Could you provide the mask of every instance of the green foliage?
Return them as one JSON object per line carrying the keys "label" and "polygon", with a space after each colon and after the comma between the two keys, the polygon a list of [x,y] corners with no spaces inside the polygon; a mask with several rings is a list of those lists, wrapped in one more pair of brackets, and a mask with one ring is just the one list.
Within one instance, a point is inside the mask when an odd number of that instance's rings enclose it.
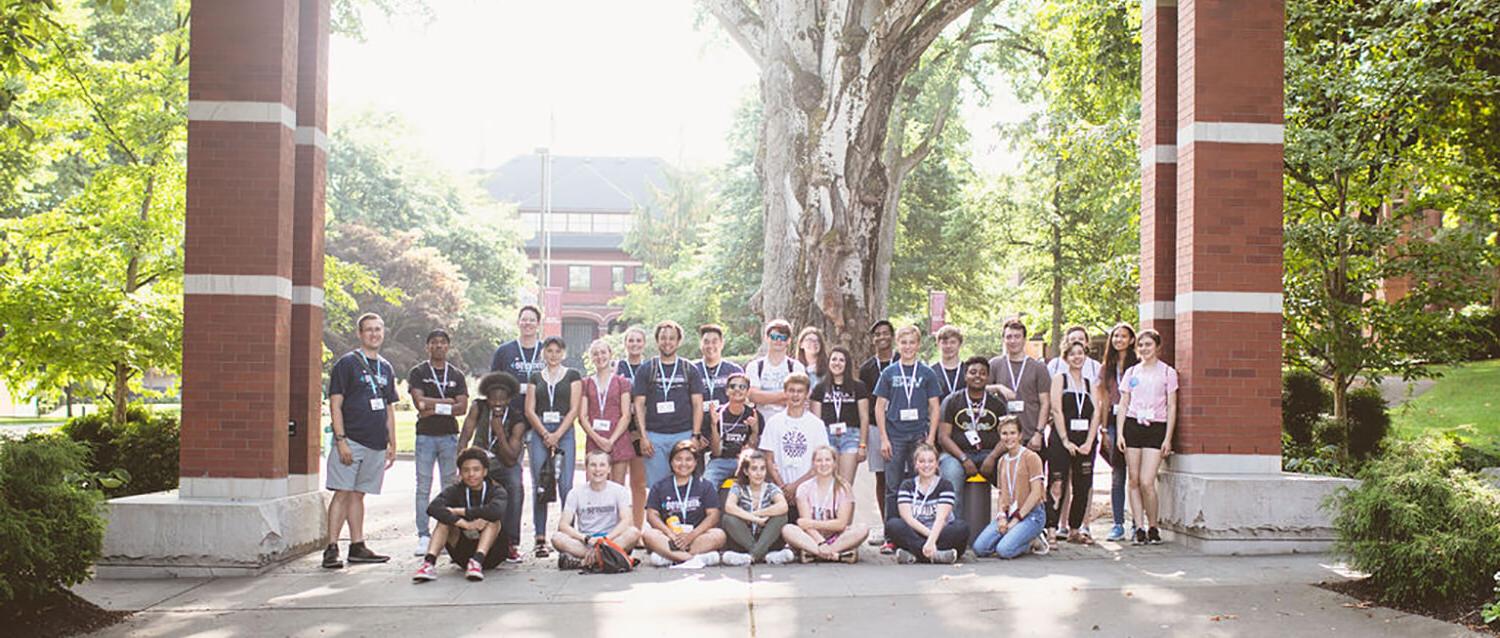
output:
{"label": "green foliage", "polygon": [[1481,609],[1481,617],[1486,624],[1500,624],[1500,571],[1496,571],[1493,578],[1495,584],[1493,591],[1496,598],[1494,601],[1487,604]]}
{"label": "green foliage", "polygon": [[1352,458],[1359,462],[1367,459],[1377,451],[1389,432],[1391,422],[1386,403],[1378,387],[1370,385],[1361,387],[1350,392],[1348,399],[1348,411],[1347,418],[1348,426],[1347,447]]}
{"label": "green foliage", "polygon": [[1432,605],[1481,597],[1489,584],[1489,576],[1500,564],[1500,492],[1458,466],[1458,452],[1452,441],[1443,436],[1427,436],[1415,441],[1393,441],[1388,450],[1360,471],[1361,485],[1337,492],[1331,501],[1337,508],[1334,524],[1338,538],[1335,547],[1349,558],[1353,568],[1369,573],[1381,602],[1414,605]]}
{"label": "green foliage", "polygon": [[1283,374],[1282,407],[1283,430],[1290,438],[1291,444],[1304,446],[1313,443],[1313,429],[1319,418],[1332,407],[1332,397],[1318,376],[1305,370],[1290,370]]}
{"label": "green foliage", "polygon": [[75,480],[87,473],[85,462],[87,451],[83,445],[55,435],[32,435],[20,440],[0,443],[0,606],[25,605],[88,579],[92,565],[100,556],[105,525],[99,492],[79,485]]}
{"label": "green foliage", "polygon": [[106,414],[96,413],[73,418],[59,428],[59,434],[85,446],[89,450],[87,471],[104,479],[126,479],[117,484],[107,480],[98,482],[108,497],[118,497],[174,489],[178,483],[180,432],[178,419],[175,415],[150,412],[142,405],[131,405],[127,412],[127,422],[122,425],[113,424]]}

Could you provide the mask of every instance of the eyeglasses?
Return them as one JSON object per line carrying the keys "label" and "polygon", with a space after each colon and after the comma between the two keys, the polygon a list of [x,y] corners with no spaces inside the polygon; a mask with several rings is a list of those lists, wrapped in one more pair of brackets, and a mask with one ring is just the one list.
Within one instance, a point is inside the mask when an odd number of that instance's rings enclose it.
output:
{"label": "eyeglasses", "polygon": [[772,332],[768,334],[769,338],[773,341],[787,341],[790,339],[790,335],[784,333],[778,332]]}
{"label": "eyeglasses", "polygon": [[746,383],[732,383],[725,386],[731,390],[748,390],[750,384]]}

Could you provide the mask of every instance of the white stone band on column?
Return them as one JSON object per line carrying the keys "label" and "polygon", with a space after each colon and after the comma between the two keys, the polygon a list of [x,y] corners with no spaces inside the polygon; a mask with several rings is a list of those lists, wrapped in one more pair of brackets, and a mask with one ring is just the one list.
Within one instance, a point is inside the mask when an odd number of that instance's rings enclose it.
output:
{"label": "white stone band on column", "polygon": [[1168,458],[1169,468],[1174,471],[1196,474],[1281,474],[1281,457],[1276,455],[1232,454],[1198,454],[1175,454]]}
{"label": "white stone band on column", "polygon": [[1138,307],[1140,321],[1171,321],[1175,320],[1175,303],[1171,301],[1141,302]]}
{"label": "white stone band on column", "polygon": [[194,100],[188,103],[187,114],[190,121],[236,122],[249,123],[277,123],[296,131],[296,114],[291,108],[278,102],[216,101]]}
{"label": "white stone band on column", "polygon": [[329,143],[327,135],[321,128],[306,126],[298,126],[294,132],[294,142],[298,145],[309,145],[314,146],[326,152],[329,150]]}
{"label": "white stone band on column", "polygon": [[323,307],[324,303],[324,291],[321,287],[309,286],[292,286],[290,299],[294,305],[306,305],[319,307]]}
{"label": "white stone band on column", "polygon": [[272,296],[292,300],[293,290],[292,282],[289,278],[269,275],[231,275],[189,274],[184,276],[184,293],[190,295]]}
{"label": "white stone band on column", "polygon": [[203,477],[180,477],[179,482],[179,494],[181,498],[239,500],[252,500],[284,497],[288,495],[288,480],[284,478],[225,478]]}
{"label": "white stone band on column", "polygon": [[1143,171],[1152,164],[1175,164],[1177,161],[1177,145],[1156,145],[1141,149],[1141,164]]}
{"label": "white stone band on column", "polygon": [[318,491],[320,474],[297,474],[293,473],[288,475],[286,482],[287,486],[288,494],[299,494]]}
{"label": "white stone band on column", "polygon": [[1283,295],[1279,293],[1226,292],[1206,291],[1195,291],[1180,294],[1176,297],[1175,314],[1183,314],[1195,312],[1225,312],[1282,314]]}
{"label": "white stone band on column", "polygon": [[1184,146],[1198,142],[1282,145],[1284,140],[1284,125],[1263,123],[1209,122],[1195,122],[1178,130],[1177,137],[1177,145]]}

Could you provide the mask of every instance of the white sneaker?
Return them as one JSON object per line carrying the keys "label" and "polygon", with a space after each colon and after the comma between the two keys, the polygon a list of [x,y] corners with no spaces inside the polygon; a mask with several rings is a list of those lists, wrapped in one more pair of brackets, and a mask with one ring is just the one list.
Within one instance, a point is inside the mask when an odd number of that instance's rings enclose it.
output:
{"label": "white sneaker", "polygon": [[700,569],[706,566],[701,554],[688,560],[671,566],[670,569]]}
{"label": "white sneaker", "polygon": [[426,555],[430,544],[430,536],[422,535],[424,536],[419,536],[418,544],[413,554],[413,556],[421,557]]}
{"label": "white sneaker", "polygon": [[1049,544],[1044,537],[1038,536],[1039,537],[1032,539],[1030,548],[1032,552],[1037,555],[1045,555],[1049,553],[1051,549]]}
{"label": "white sneaker", "polygon": [[796,557],[793,551],[789,548],[783,548],[783,549],[768,553],[766,557],[766,563],[773,565],[784,565],[795,561]]}
{"label": "white sneaker", "polygon": [[867,544],[871,546],[878,547],[884,544],[883,530],[877,529],[870,532]]}
{"label": "white sneaker", "polygon": [[719,552],[715,552],[711,551],[695,556],[695,558],[702,562],[703,566],[707,567],[718,566],[721,562],[721,558]]}
{"label": "white sneaker", "polygon": [[744,566],[751,564],[752,560],[751,555],[745,553],[732,551],[723,551],[721,561],[723,565],[735,567]]}
{"label": "white sneaker", "polygon": [[652,552],[648,554],[648,559],[651,564],[656,567],[671,567],[673,563],[670,559],[659,554]]}
{"label": "white sneaker", "polygon": [[948,549],[938,550],[931,559],[933,563],[942,564],[951,564],[956,562],[957,556],[956,550]]}

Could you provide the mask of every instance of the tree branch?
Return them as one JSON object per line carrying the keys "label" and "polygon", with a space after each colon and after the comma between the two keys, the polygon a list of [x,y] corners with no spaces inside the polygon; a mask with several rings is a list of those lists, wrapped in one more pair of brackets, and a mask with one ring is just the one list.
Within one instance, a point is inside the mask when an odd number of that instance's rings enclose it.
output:
{"label": "tree branch", "polygon": [[701,0],[707,9],[716,17],[726,32],[746,53],[758,67],[764,67],[764,57],[765,27],[761,16],[742,0]]}
{"label": "tree branch", "polygon": [[936,5],[921,14],[913,25],[901,33],[893,53],[898,56],[895,68],[896,77],[904,76],[920,59],[922,55],[944,29],[961,15],[975,6],[979,0],[941,0]]}

